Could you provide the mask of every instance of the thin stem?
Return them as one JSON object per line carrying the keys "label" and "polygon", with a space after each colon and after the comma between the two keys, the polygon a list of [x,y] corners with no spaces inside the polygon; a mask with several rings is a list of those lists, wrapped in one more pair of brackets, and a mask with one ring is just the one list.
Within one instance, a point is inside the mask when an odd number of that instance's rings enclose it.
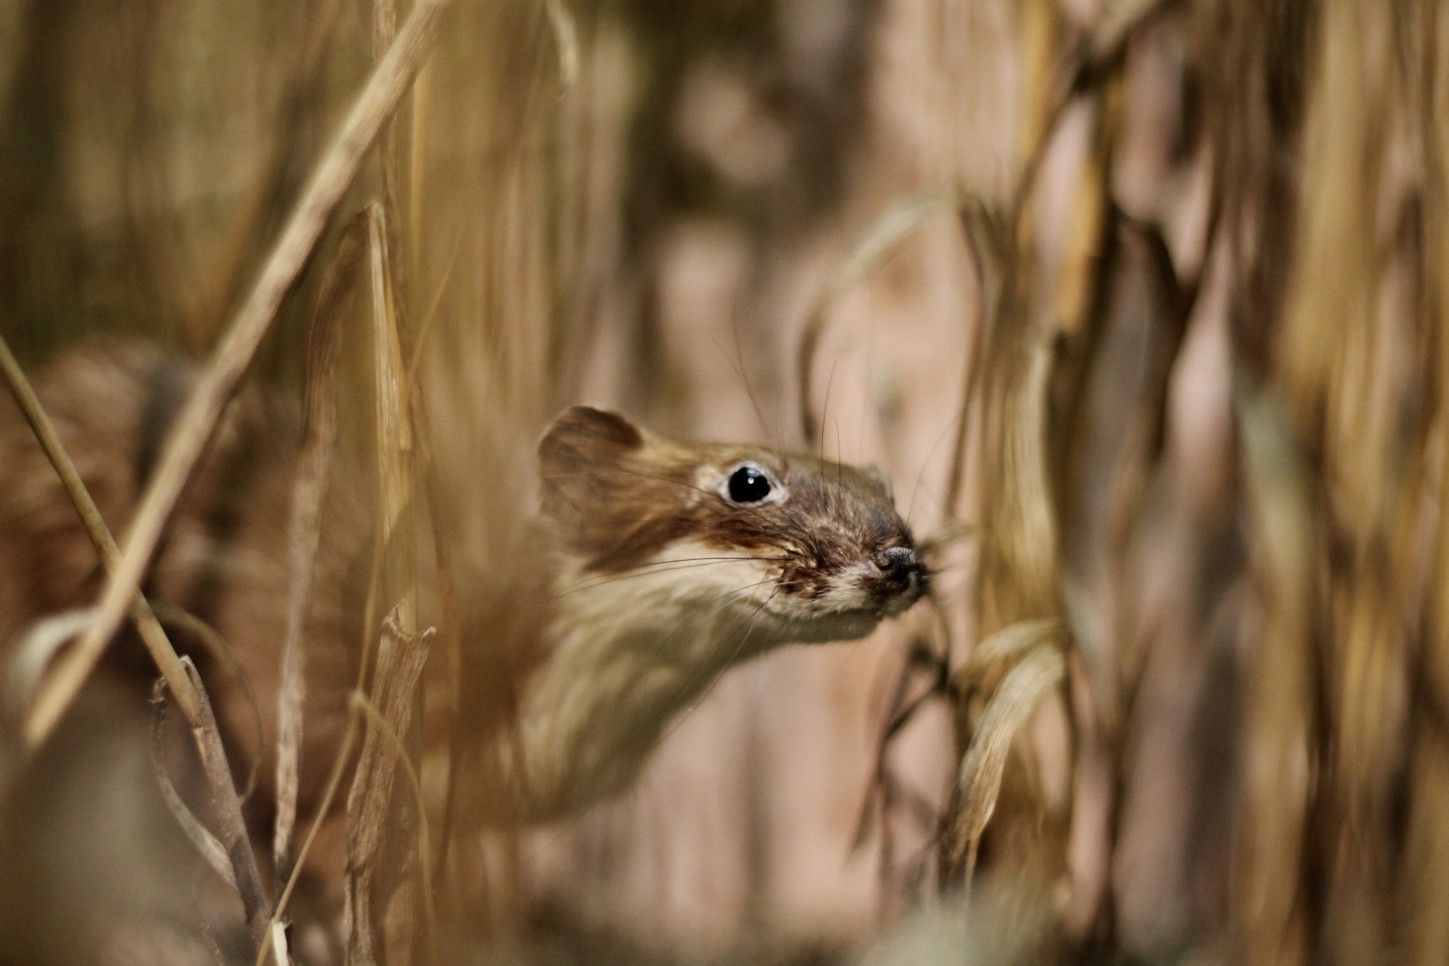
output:
{"label": "thin stem", "polygon": [[295,207],[254,288],[234,318],[226,336],[180,414],[137,515],[125,551],[107,583],[96,622],[58,668],[27,719],[24,731],[27,744],[34,749],[49,735],[82,686],[109,638],[114,634],[131,603],[184,488],[211,442],[223,411],[238,390],[287,293],[292,289],[332,214],[361,165],[385,120],[392,114],[432,46],[441,16],[452,0],[420,0],[387,56],[376,68]]}

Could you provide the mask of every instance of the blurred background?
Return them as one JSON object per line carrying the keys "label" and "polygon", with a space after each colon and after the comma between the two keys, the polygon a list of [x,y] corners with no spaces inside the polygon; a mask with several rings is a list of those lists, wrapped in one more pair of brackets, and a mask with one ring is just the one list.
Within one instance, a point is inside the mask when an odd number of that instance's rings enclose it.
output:
{"label": "blurred background", "polygon": [[[773,654],[727,676],[672,732],[637,789],[562,826],[504,835],[489,886],[459,886],[456,919],[540,962],[836,962],[864,953],[882,962],[1075,961],[1442,962],[1449,949],[1449,675],[1444,381],[1449,361],[1442,286],[1449,264],[1449,3],[1369,0],[725,0],[457,3],[420,78],[288,301],[254,378],[285,394],[300,391],[306,326],[341,227],[371,201],[383,204],[430,423],[434,519],[451,532],[461,598],[496,592],[498,522],[520,512],[516,472],[540,426],[569,401],[615,405],[664,433],[757,441],[882,467],[939,572],[931,601],[866,641]],[[10,0],[0,8],[0,332],[29,365],[92,333],[141,334],[202,360],[218,340],[375,57],[373,31],[391,4]],[[344,395],[344,444],[371,405]]]}

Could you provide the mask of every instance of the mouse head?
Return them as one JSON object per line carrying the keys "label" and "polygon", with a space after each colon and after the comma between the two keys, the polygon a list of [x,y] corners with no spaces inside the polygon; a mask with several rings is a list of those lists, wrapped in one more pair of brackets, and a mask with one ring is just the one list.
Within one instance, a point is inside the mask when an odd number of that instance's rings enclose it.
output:
{"label": "mouse head", "polygon": [[882,618],[902,613],[923,595],[929,577],[906,524],[895,511],[889,489],[879,474],[809,455],[785,453],[761,446],[684,443],[656,436],[616,413],[578,406],[564,412],[546,432],[539,447],[543,515],[583,576],[668,572],[682,594],[716,602],[726,597],[775,623],[774,636],[796,641],[848,640],[868,633]]}

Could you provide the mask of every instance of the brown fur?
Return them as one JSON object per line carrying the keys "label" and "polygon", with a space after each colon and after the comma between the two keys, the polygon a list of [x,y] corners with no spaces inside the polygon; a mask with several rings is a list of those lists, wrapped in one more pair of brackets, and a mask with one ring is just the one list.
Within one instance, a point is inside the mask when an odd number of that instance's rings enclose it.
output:
{"label": "brown fur", "polygon": [[[284,614],[288,509],[296,460],[297,413],[250,395],[235,408],[183,500],[142,587],[154,601],[184,609],[223,632],[261,704],[263,732],[258,746],[252,707],[235,675],[208,673],[208,684],[241,767],[259,761],[263,782],[269,780]],[[148,344],[104,342],[67,353],[35,376],[37,391],[110,529],[119,539],[151,471],[156,448],[192,378],[187,366]],[[55,474],[24,422],[6,399],[0,406],[0,650],[4,654],[33,621],[95,602],[103,574],[95,552]],[[308,760],[307,791],[318,792],[345,718],[346,693],[355,680],[359,566],[367,532],[366,497],[353,486],[334,486],[326,502],[328,539],[319,550],[317,589],[306,631],[315,644],[309,656]],[[148,686],[154,672],[138,644],[128,638],[113,648],[104,673]],[[206,669],[215,663],[208,652],[191,646],[182,634],[177,641]]]}

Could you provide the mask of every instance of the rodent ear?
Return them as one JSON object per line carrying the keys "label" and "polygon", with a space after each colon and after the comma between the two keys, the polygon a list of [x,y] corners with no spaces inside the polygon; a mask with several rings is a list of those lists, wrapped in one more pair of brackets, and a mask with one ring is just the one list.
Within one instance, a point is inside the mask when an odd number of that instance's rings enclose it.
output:
{"label": "rodent ear", "polygon": [[550,461],[562,458],[567,461],[573,456],[581,457],[591,463],[643,447],[645,441],[641,430],[627,418],[617,413],[586,406],[573,406],[558,416],[542,437],[538,448],[541,467],[546,471]]}
{"label": "rodent ear", "polygon": [[622,415],[586,406],[574,406],[559,415],[541,438],[538,448],[538,461],[545,515],[560,521],[592,504],[605,471],[615,466],[626,456],[644,447],[646,442],[643,431]]}

